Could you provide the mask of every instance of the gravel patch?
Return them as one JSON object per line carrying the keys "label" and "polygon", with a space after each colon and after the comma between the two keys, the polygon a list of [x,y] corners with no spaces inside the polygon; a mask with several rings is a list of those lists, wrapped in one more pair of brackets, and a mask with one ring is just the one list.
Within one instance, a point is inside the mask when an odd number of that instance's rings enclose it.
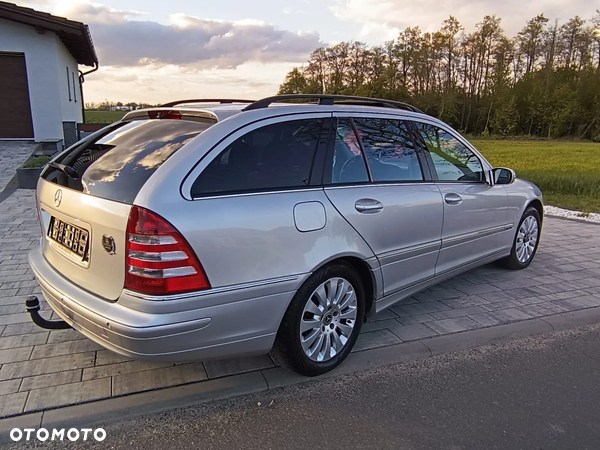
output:
{"label": "gravel patch", "polygon": [[544,206],[545,215],[580,220],[589,222],[600,223],[600,214],[596,213],[584,213],[580,211],[570,210],[556,207],[552,206]]}

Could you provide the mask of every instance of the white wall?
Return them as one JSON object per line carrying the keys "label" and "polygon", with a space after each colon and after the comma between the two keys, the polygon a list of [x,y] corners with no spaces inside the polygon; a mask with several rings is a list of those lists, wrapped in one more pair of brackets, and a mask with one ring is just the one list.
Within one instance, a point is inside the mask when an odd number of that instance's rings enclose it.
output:
{"label": "white wall", "polygon": [[[79,79],[78,66],[76,61],[63,44],[59,37],[55,35],[56,57],[62,116],[62,121],[67,122],[82,122],[81,101],[81,95]],[[67,67],[69,72],[69,79],[67,84]]]}
{"label": "white wall", "polygon": [[[66,68],[75,73],[76,83],[78,83],[77,64],[60,40],[53,32],[47,31],[43,34],[38,34],[33,27],[0,18],[0,51],[25,53],[31,109],[34,131],[34,136],[36,141],[48,139],[63,139],[62,121],[81,121],[81,102],[79,88],[77,84],[77,104],[73,100],[70,103],[67,89]],[[70,93],[73,99],[73,87]],[[72,74],[70,80],[72,84]]]}

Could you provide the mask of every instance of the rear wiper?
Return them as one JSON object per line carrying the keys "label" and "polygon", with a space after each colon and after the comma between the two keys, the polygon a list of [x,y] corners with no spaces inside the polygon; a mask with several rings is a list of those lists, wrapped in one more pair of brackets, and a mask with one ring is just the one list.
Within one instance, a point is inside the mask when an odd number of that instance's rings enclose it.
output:
{"label": "rear wiper", "polygon": [[59,170],[66,174],[69,177],[73,179],[78,179],[81,177],[80,176],[76,170],[70,166],[65,165],[55,162],[51,162],[47,164],[49,166]]}

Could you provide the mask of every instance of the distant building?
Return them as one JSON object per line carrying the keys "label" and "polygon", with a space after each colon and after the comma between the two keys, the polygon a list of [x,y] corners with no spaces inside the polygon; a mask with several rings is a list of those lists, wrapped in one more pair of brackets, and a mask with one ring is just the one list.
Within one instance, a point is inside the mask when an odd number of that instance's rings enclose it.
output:
{"label": "distant building", "polygon": [[24,139],[39,142],[49,141],[68,146],[77,141],[77,124],[83,121],[83,94],[81,85],[84,74],[77,69],[79,65],[89,66],[96,70],[98,66],[98,61],[88,26],[82,23],[0,1],[0,139]]}

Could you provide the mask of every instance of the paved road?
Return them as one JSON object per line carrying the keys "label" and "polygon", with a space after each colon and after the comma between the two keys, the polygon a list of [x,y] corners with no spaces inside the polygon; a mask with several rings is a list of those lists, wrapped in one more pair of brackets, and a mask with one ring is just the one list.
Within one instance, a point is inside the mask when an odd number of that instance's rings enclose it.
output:
{"label": "paved road", "polygon": [[436,357],[327,381],[320,381],[273,392],[175,411],[106,427],[107,437],[103,443],[88,446],[92,448],[168,449],[175,448],[236,449],[449,449],[535,449],[597,449],[600,441],[600,325],[576,330],[517,340],[509,343]]}

